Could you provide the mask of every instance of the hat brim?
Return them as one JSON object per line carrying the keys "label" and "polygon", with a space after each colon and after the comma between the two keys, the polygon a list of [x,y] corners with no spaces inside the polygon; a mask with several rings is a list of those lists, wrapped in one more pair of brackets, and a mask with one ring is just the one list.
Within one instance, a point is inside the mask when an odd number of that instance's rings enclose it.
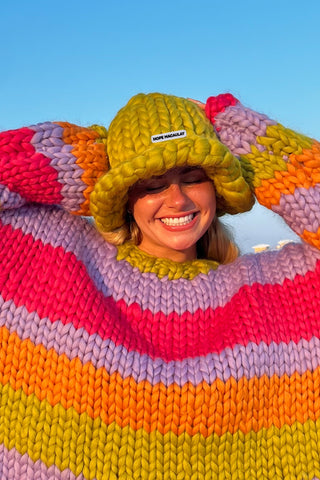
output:
{"label": "hat brim", "polygon": [[217,138],[205,136],[180,139],[174,142],[164,142],[151,147],[145,151],[143,155],[137,155],[112,168],[99,179],[91,195],[90,202],[91,212],[96,222],[97,226],[101,231],[110,232],[119,228],[125,223],[129,189],[137,182],[155,176],[159,176],[173,168],[186,166],[199,167],[203,169],[214,184],[217,198],[217,214],[221,216],[226,213],[233,214],[244,212],[252,208],[254,201],[253,195],[244,177],[239,160]]}

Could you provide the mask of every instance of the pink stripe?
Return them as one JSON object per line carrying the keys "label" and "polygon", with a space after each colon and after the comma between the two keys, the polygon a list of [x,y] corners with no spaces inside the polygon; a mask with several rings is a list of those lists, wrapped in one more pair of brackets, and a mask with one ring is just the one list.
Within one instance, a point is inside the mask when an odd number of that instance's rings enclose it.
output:
{"label": "pink stripe", "polygon": [[62,185],[57,181],[58,177],[57,171],[50,166],[50,159],[40,153],[36,153],[34,147],[30,144],[31,138],[35,135],[34,131],[27,128],[19,129],[0,133],[0,183],[10,188],[10,190],[21,195],[26,200],[32,202],[39,202],[49,204],[59,204],[62,199],[61,191]]}
{"label": "pink stripe", "polygon": [[[83,265],[72,253],[64,251],[62,247],[54,248],[50,245],[43,245],[41,241],[34,241],[31,235],[23,235],[21,231],[4,226],[1,236],[0,249],[3,267],[0,273],[0,284],[4,300],[13,300],[17,306],[23,305],[31,312],[35,310],[40,317],[47,317],[53,322],[59,320],[64,324],[71,323],[77,328],[83,327],[90,334],[98,333],[103,340],[110,339],[117,345],[122,345],[129,350],[133,350],[169,361],[205,355],[211,352],[220,352],[229,347],[264,342],[268,345],[273,341],[276,343],[292,341],[296,343],[302,338],[310,340],[312,336],[320,337],[318,318],[316,312],[320,307],[320,301],[315,293],[319,291],[320,263],[318,262],[315,272],[309,272],[304,277],[296,276],[294,280],[285,280],[283,285],[263,285],[256,283],[251,286],[243,286],[223,308],[198,310],[193,314],[186,312],[179,316],[175,311],[166,316],[161,312],[154,314],[149,309],[143,310],[135,302],[129,306],[122,300],[115,302],[112,297],[105,297],[98,291]],[[6,249],[1,246],[1,242],[6,243]]]}

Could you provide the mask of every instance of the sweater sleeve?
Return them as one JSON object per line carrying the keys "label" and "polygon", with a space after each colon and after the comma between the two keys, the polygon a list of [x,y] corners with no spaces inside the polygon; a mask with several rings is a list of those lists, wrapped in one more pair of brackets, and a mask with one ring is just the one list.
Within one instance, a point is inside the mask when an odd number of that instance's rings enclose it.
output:
{"label": "sweater sleeve", "polygon": [[95,126],[88,128],[81,127],[64,122],[48,122],[0,133],[0,210],[20,207],[27,203],[37,203],[51,205],[57,205],[74,214],[83,215],[90,215],[89,206],[89,196],[98,177],[107,170],[108,165],[105,144],[107,132],[103,127]]}
{"label": "sweater sleeve", "polygon": [[208,117],[213,124],[220,139],[231,151],[234,155],[239,156],[244,176],[254,192],[259,203],[282,216],[288,225],[303,239],[320,249],[320,214],[319,209],[320,187],[320,143],[314,140],[287,128],[263,115],[243,106],[237,99],[230,94],[223,94],[216,97],[210,97],[207,101],[205,109]]}

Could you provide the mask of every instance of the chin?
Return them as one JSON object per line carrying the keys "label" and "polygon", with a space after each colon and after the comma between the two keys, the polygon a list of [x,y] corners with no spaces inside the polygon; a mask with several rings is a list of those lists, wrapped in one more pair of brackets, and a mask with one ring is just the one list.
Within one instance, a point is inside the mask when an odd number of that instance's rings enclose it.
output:
{"label": "chin", "polygon": [[188,249],[192,247],[197,243],[198,239],[195,240],[194,238],[190,239],[191,238],[184,238],[186,239],[180,238],[174,238],[172,239],[168,236],[166,243],[168,247],[170,247],[179,250],[183,250]]}
{"label": "chin", "polygon": [[182,243],[177,243],[171,242],[173,243],[168,244],[167,247],[178,252],[184,253],[185,252],[194,247],[195,243],[186,243],[180,244]]}

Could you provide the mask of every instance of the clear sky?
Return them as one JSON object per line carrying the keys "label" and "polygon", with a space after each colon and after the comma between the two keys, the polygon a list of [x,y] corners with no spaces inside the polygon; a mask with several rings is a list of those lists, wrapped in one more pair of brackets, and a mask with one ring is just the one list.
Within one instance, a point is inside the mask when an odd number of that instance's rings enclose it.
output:
{"label": "clear sky", "polygon": [[[0,90],[0,131],[49,120],[63,120],[83,125],[97,123],[107,126],[120,108],[136,93],[158,91],[205,101],[208,96],[230,91],[244,104],[310,136],[320,139],[320,82],[319,78],[320,52],[320,0],[249,1],[207,0],[118,1],[44,0],[2,2],[0,17],[1,61]],[[294,238],[275,215],[256,207],[249,215],[233,217],[231,221],[236,237],[244,251],[250,251],[252,245],[260,242],[275,245],[279,239]]]}

